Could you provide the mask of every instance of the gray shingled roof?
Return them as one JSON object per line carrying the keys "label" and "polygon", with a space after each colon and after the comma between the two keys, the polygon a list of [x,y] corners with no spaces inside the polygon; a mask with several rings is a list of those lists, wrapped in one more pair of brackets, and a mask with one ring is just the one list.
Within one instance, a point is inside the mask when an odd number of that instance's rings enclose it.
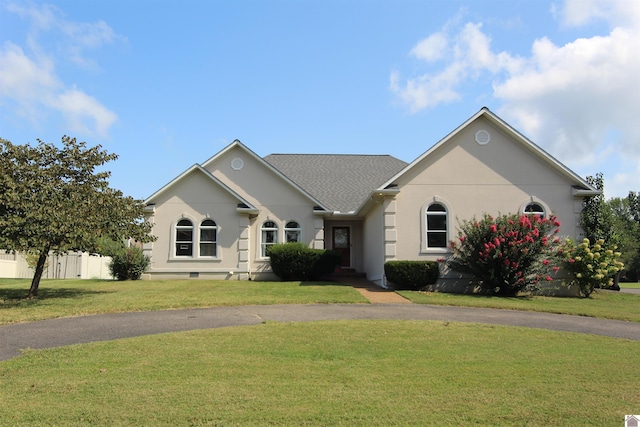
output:
{"label": "gray shingled roof", "polygon": [[312,154],[270,154],[263,159],[277,169],[287,177],[331,210],[345,213],[354,211],[361,206],[371,192],[383,184],[406,166],[407,163],[388,155],[334,155]]}

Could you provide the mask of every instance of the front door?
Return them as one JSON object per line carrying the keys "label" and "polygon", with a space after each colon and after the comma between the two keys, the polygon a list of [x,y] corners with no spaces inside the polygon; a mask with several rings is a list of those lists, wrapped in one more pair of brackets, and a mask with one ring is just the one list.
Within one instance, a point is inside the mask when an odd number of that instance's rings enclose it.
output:
{"label": "front door", "polygon": [[350,227],[333,227],[332,231],[333,243],[332,245],[333,249],[339,251],[342,255],[342,260],[341,267],[350,267],[351,263],[350,262],[351,257],[350,250],[351,245],[350,238]]}

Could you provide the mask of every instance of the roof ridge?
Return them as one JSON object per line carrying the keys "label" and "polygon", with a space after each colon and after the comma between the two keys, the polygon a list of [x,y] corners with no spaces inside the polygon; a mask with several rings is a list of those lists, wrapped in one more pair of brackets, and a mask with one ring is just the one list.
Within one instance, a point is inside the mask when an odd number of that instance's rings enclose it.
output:
{"label": "roof ridge", "polygon": [[295,156],[293,155],[300,156],[356,156],[377,157],[395,157],[390,154],[360,154],[350,153],[342,154],[320,153],[270,153],[264,157],[273,156]]}

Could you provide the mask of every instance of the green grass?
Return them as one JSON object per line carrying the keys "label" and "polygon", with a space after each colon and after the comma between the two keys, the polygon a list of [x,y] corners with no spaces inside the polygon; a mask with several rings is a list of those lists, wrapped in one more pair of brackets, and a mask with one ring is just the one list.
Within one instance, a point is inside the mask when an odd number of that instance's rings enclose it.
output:
{"label": "green grass", "polygon": [[623,425],[624,415],[638,410],[640,366],[636,363],[640,342],[580,334],[490,325],[417,321],[363,321],[277,323],[168,334],[27,352],[21,357],[0,363],[0,418],[2,425],[129,425],[152,426],[184,425],[257,426],[292,425],[346,426],[465,425]]}
{"label": "green grass", "polygon": [[[589,335],[500,326],[442,322],[406,321],[344,321],[336,322],[290,323],[268,322],[260,325],[158,335],[45,350],[27,350],[22,356],[0,363],[0,425],[239,425],[350,425],[382,426],[405,425],[621,425],[624,416],[638,409],[640,366],[636,363],[640,342]],[[230,305],[292,303],[367,303],[353,287],[332,283],[302,283],[190,281],[140,281],[134,282],[59,280],[42,281],[40,299],[24,300],[30,281],[0,279],[0,324],[88,314]],[[402,291],[402,295],[418,303],[545,311],[640,321],[640,295],[601,292],[588,299],[539,297],[504,298]]]}
{"label": "green grass", "polygon": [[504,297],[428,292],[406,291],[398,291],[399,294],[415,303],[441,305],[475,307],[533,311],[586,316],[640,322],[640,295],[628,294],[616,292],[594,292],[590,298],[534,296],[530,297]]}
{"label": "green grass", "polygon": [[640,289],[640,282],[622,282],[618,284],[621,288],[634,289]]}
{"label": "green grass", "polygon": [[89,280],[42,280],[38,299],[25,300],[30,284],[30,280],[8,279],[0,279],[0,324],[40,320],[51,318],[96,314],[198,307],[279,304],[338,303],[369,303],[361,294],[350,286],[338,283],[318,282],[273,282],[185,280],[181,281],[127,281]]}
{"label": "green grass", "polygon": [[[0,324],[40,320],[51,318],[107,313],[200,307],[247,305],[327,303],[367,303],[366,299],[350,286],[338,283],[322,282],[270,282],[193,280],[171,281],[132,281],[78,280],[43,280],[40,290],[40,298],[33,300],[25,299],[31,281],[16,279],[0,279]],[[640,322],[640,295],[611,292],[595,292],[591,298],[525,297],[512,298],[425,292],[400,291],[397,292],[415,303],[494,308],[569,314]]]}

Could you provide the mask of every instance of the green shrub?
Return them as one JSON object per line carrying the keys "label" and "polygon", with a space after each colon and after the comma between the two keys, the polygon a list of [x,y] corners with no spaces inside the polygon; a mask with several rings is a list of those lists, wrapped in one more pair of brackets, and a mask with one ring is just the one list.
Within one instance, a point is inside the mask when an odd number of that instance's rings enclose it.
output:
{"label": "green shrub", "polygon": [[117,251],[113,251],[112,255],[112,260],[109,264],[109,268],[111,275],[119,280],[138,280],[146,270],[150,263],[150,257],[144,255],[142,249],[135,247],[131,247],[129,248],[123,248]]}
{"label": "green shrub", "polygon": [[591,245],[588,238],[584,238],[578,246],[573,239],[566,239],[558,253],[562,260],[563,266],[571,275],[568,283],[578,285],[582,296],[589,297],[595,288],[611,288],[614,282],[614,277],[624,268],[624,264],[619,261],[620,252],[615,252],[617,248],[614,244],[609,247],[604,247],[604,240],[600,239],[595,244]]}
{"label": "green shrub", "polygon": [[461,230],[457,239],[452,242],[453,255],[446,263],[454,270],[473,275],[478,281],[481,288],[502,296],[513,296],[522,291],[531,291],[539,289],[539,282],[552,281],[551,272],[558,268],[550,261],[560,240],[553,236],[559,229],[560,223],[555,216],[547,218],[536,215],[524,215],[507,214],[494,218],[487,214],[480,220],[463,221],[460,226]]}
{"label": "green shrub", "polygon": [[283,281],[302,281],[313,280],[325,275],[332,273],[340,261],[340,254],[335,251],[309,248],[302,243],[293,242],[291,243],[277,244],[268,247],[267,254],[270,258],[271,266],[273,273]]}
{"label": "green shrub", "polygon": [[439,277],[440,272],[438,262],[434,261],[389,261],[384,264],[384,269],[387,280],[394,284],[395,289],[410,290],[419,290],[431,284],[435,284]]}

